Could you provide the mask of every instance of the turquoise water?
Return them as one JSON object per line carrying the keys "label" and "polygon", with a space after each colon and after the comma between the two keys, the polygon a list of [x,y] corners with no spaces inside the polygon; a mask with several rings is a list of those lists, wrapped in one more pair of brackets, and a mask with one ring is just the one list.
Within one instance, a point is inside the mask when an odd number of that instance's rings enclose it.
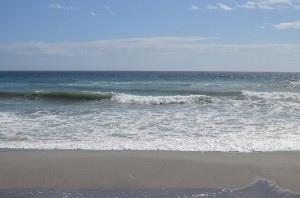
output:
{"label": "turquoise water", "polygon": [[245,152],[260,151],[269,151],[300,150],[300,73],[252,73],[230,72],[0,72],[0,148],[53,149],[63,149],[122,150],[126,149],[143,150],[180,150],[213,151],[241,151]]}

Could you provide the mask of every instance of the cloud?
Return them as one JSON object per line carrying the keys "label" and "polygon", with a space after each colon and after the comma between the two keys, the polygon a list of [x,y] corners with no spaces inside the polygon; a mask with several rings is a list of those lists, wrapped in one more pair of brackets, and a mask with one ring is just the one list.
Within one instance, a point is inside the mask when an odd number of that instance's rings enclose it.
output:
{"label": "cloud", "polygon": [[52,3],[47,5],[49,6],[48,7],[53,9],[57,9],[72,10],[78,10],[79,8],[78,7],[70,6],[62,5],[58,3]]}
{"label": "cloud", "polygon": [[296,21],[292,22],[285,22],[274,25],[274,28],[281,30],[288,29],[300,29],[300,21]]}
{"label": "cloud", "polygon": [[228,5],[227,5],[223,3],[219,3],[214,5],[210,4],[206,6],[207,9],[212,10],[220,10],[229,11],[234,10],[240,8],[249,9],[253,9],[272,10],[282,10],[293,9],[300,10],[300,1],[298,0],[254,0],[250,1],[246,1],[246,2],[242,4]]}
{"label": "cloud", "polygon": [[217,5],[221,8],[220,9],[227,11],[233,10],[234,9],[224,4],[220,3]]}
{"label": "cloud", "polygon": [[192,5],[188,8],[191,10],[195,10],[193,11],[199,10],[199,7],[195,6],[196,5]]}
{"label": "cloud", "polygon": [[3,70],[111,70],[184,70],[208,70],[223,71],[227,70],[236,71],[299,71],[300,51],[300,44],[226,44],[218,43],[217,38],[203,37],[199,36],[189,37],[168,37],[129,38],[125,39],[99,40],[87,42],[27,42],[0,44],[0,69]]}
{"label": "cloud", "polygon": [[216,5],[207,5],[207,7],[206,8],[210,10],[214,10],[219,9],[226,11],[230,11],[234,9],[233,8],[228,6],[229,5],[221,4],[223,3],[219,3]]}
{"label": "cloud", "polygon": [[92,16],[96,16],[97,14],[94,12],[90,12],[91,17]]}
{"label": "cloud", "polygon": [[176,55],[189,54],[222,53],[226,53],[247,52],[251,51],[256,53],[260,51],[267,53],[285,53],[300,52],[300,45],[292,44],[243,44],[238,45],[228,44],[211,44],[203,43],[203,41],[214,40],[216,39],[214,38],[195,36],[193,37],[160,37],[138,38],[134,38],[110,40],[102,40],[86,42],[66,42],[56,43],[34,42],[17,43],[7,44],[0,44],[0,50],[1,54],[37,55],[78,56],[94,56],[123,54],[151,54],[158,55],[171,54]]}
{"label": "cloud", "polygon": [[244,4],[240,5],[237,5],[242,8],[253,9],[272,9],[274,8],[270,7],[268,3],[261,1],[263,2],[257,2],[249,1]]}
{"label": "cloud", "polygon": [[249,9],[258,9],[271,10],[275,10],[294,9],[300,9],[300,5],[299,1],[291,0],[258,0],[256,1],[247,1],[247,2],[243,4],[237,5],[237,7]]}

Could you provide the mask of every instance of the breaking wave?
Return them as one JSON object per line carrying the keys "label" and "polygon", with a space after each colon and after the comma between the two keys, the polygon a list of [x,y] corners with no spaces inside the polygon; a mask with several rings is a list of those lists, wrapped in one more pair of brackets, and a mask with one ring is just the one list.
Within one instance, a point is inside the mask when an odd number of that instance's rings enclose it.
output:
{"label": "breaking wave", "polygon": [[171,93],[172,92],[167,91],[162,95],[138,95],[121,93],[111,92],[48,92],[44,91],[24,92],[18,92],[0,91],[0,99],[7,99],[14,98],[28,100],[53,101],[60,102],[65,102],[100,101],[108,101],[120,104],[144,104],[148,105],[171,104],[180,104],[203,103],[209,103],[213,102],[213,99],[218,98],[222,101],[229,99],[238,99],[245,100],[243,99],[260,100],[278,100],[296,102],[300,102],[300,93],[284,92],[260,92],[244,90],[242,91],[214,92],[183,92],[183,93],[179,91]]}
{"label": "breaking wave", "polygon": [[298,101],[296,102],[300,101],[300,95],[299,93],[283,92],[264,92],[246,91],[242,91],[242,95],[247,98],[254,99],[259,99],[276,100],[283,100]]}
{"label": "breaking wave", "polygon": [[112,100],[118,103],[123,104],[150,104],[154,105],[165,104],[180,104],[195,103],[208,102],[212,102],[212,98],[210,96],[202,95],[190,95],[184,96],[180,95],[174,96],[141,96],[126,94],[120,94],[112,97]]}
{"label": "breaking wave", "polygon": [[64,101],[71,101],[75,102],[86,101],[108,101],[115,102],[121,104],[148,104],[152,105],[167,104],[178,104],[195,103],[208,102],[212,102],[212,98],[210,96],[202,95],[186,95],[164,96],[143,96],[135,95],[120,93],[115,93],[93,92],[42,92],[44,91],[36,92],[6,92],[2,91],[0,94],[0,98],[19,98],[29,100],[41,100]]}

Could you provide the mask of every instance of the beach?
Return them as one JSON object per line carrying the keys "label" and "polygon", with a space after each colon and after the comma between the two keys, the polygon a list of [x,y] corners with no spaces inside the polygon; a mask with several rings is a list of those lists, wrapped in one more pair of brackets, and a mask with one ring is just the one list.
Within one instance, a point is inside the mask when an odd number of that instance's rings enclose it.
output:
{"label": "beach", "polygon": [[125,189],[177,188],[207,188],[238,189],[249,185],[259,179],[266,179],[272,181],[279,187],[293,192],[300,193],[300,152],[294,152],[233,153],[225,152],[191,152],[169,151],[89,151],[79,150],[75,151],[65,150],[9,150],[0,152],[0,189],[23,188],[47,188],[70,189],[93,189],[102,190]]}

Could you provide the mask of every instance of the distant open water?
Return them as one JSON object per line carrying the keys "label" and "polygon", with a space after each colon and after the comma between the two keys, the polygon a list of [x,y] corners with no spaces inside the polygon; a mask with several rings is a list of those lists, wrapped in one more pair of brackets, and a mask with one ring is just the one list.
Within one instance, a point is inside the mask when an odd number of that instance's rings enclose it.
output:
{"label": "distant open water", "polygon": [[81,149],[104,150],[173,150],[196,151],[227,151],[240,152],[300,150],[300,73],[253,73],[231,72],[0,72],[0,148],[35,149]]}

